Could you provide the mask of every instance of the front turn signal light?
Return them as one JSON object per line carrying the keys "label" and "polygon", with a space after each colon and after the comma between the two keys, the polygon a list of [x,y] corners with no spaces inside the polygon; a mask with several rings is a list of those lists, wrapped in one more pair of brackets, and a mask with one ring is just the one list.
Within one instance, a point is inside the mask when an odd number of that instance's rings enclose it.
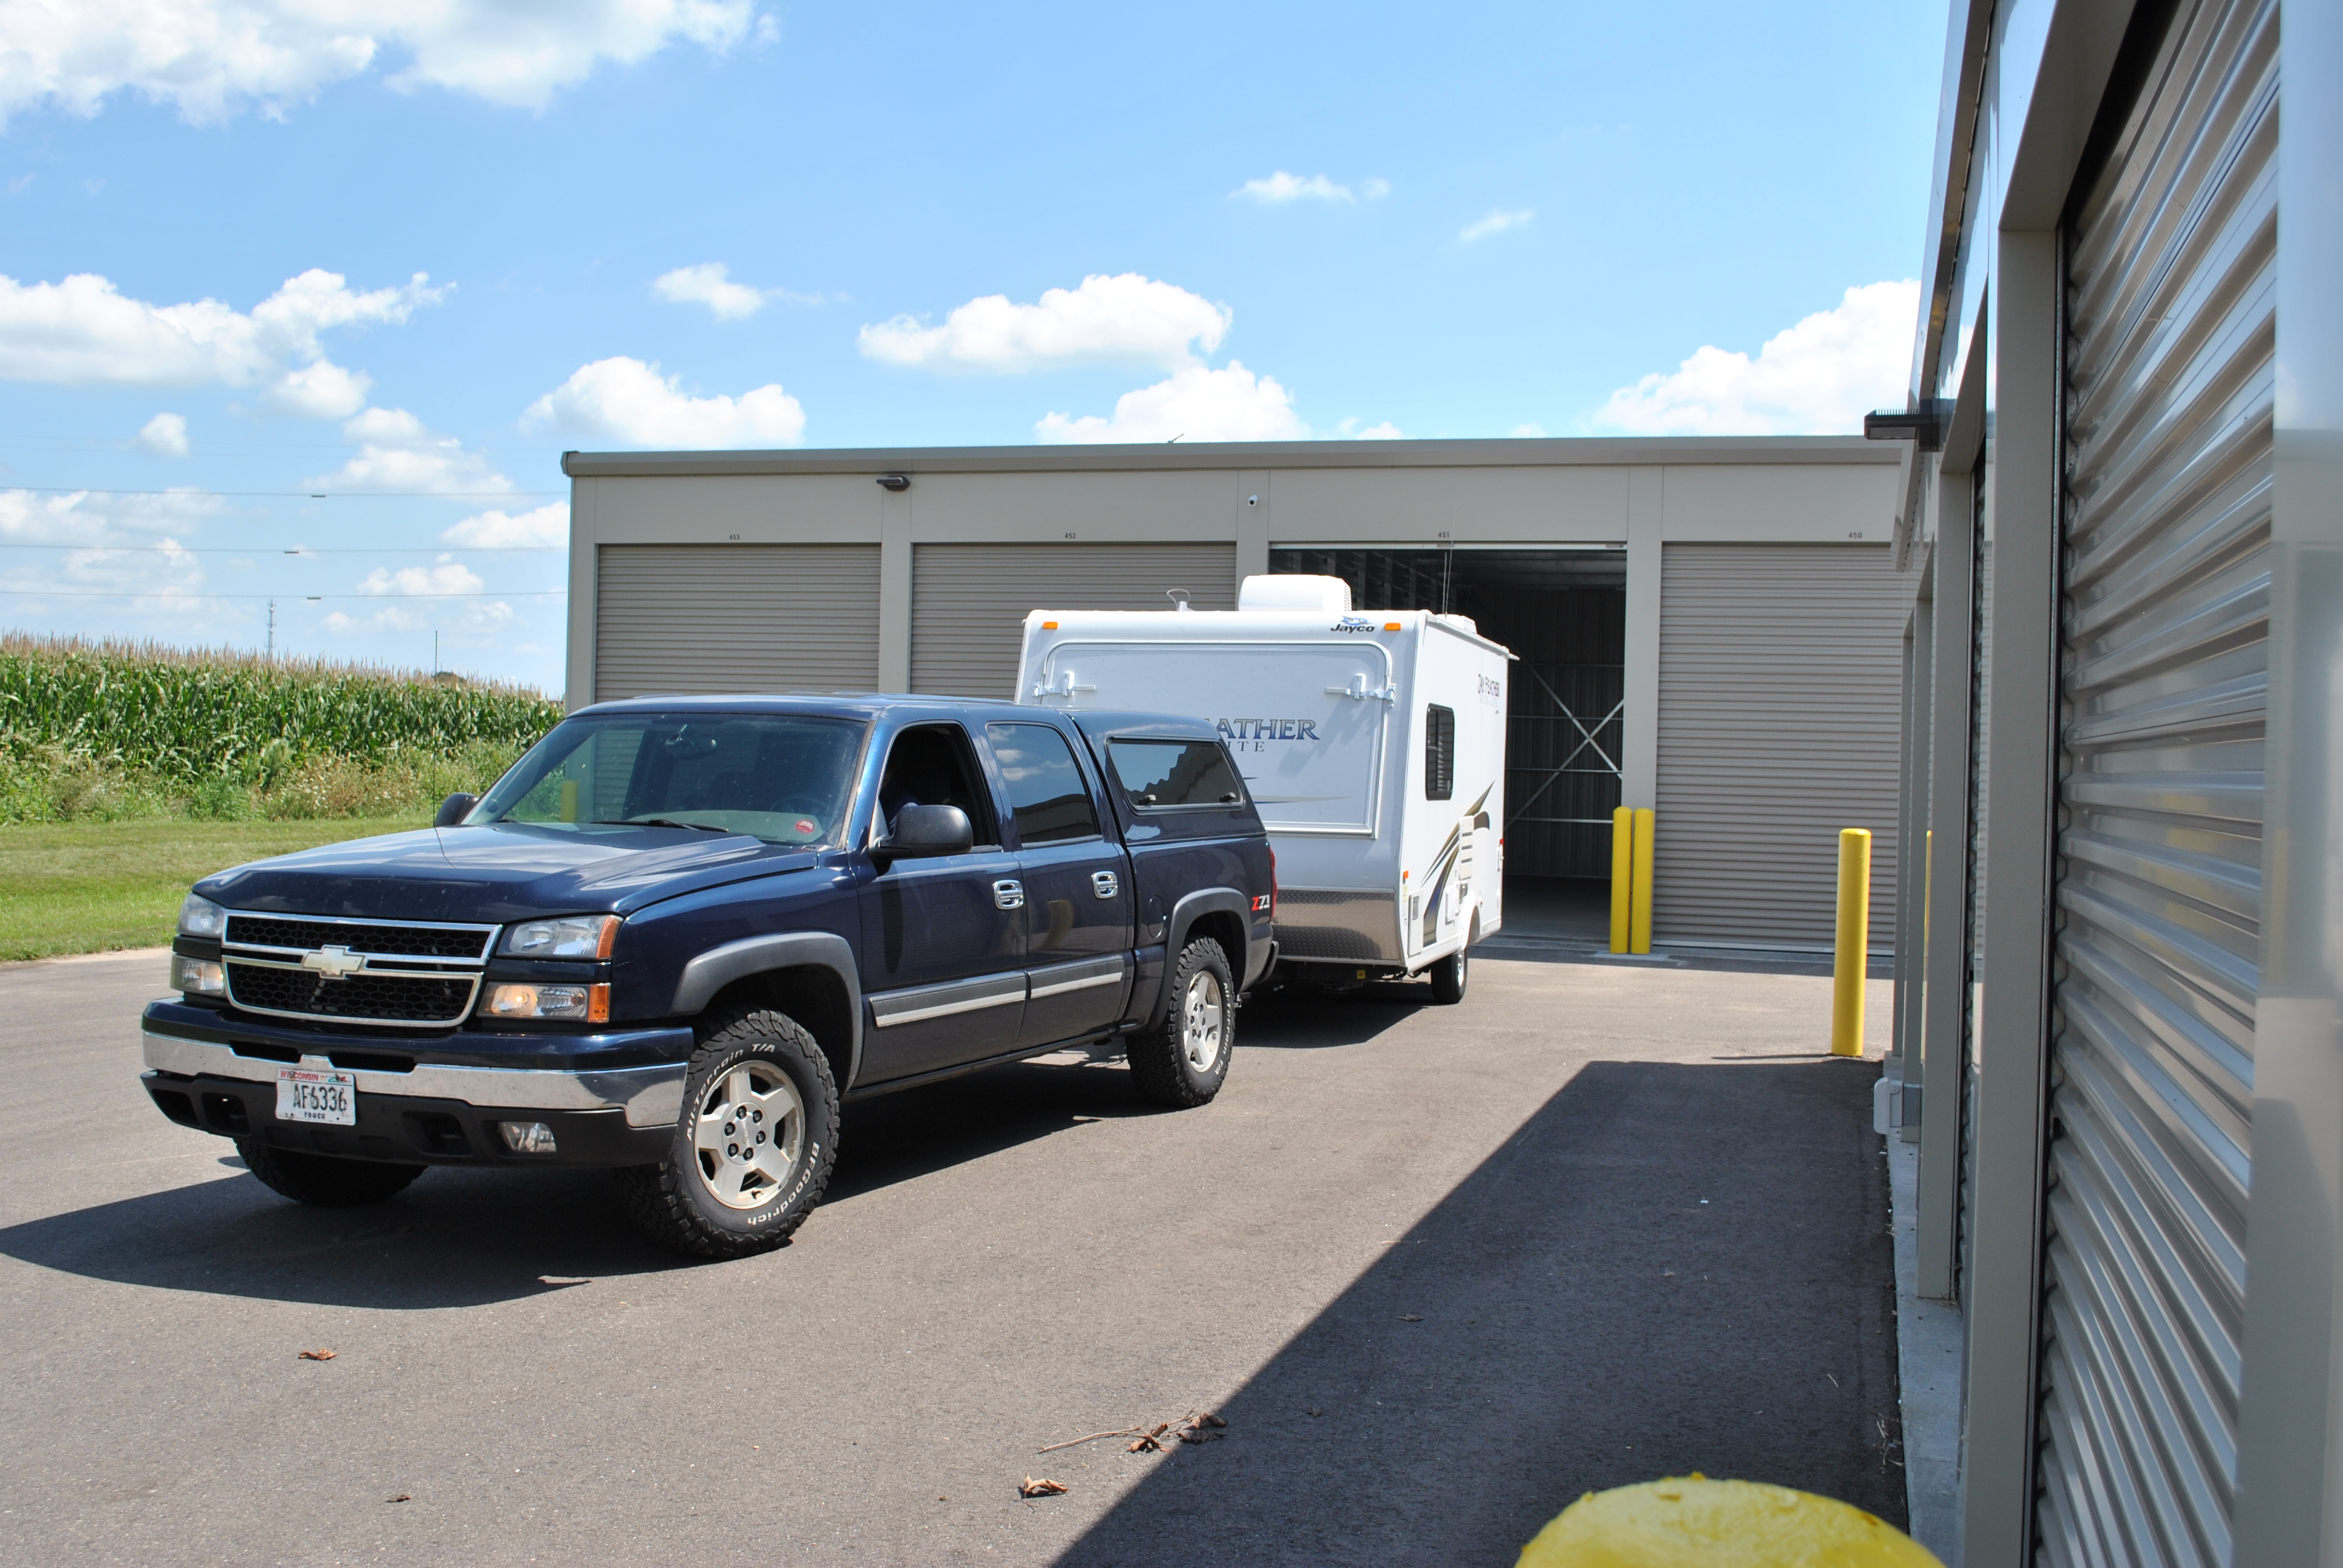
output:
{"label": "front turn signal light", "polygon": [[608,1021],[610,987],[607,982],[589,984],[558,984],[527,982],[497,982],[488,987],[481,1011],[488,1017],[508,1020],[557,1020],[594,1022]]}
{"label": "front turn signal light", "polygon": [[224,970],[221,962],[173,954],[171,963],[171,988],[186,994],[204,996],[221,996],[225,994]]}

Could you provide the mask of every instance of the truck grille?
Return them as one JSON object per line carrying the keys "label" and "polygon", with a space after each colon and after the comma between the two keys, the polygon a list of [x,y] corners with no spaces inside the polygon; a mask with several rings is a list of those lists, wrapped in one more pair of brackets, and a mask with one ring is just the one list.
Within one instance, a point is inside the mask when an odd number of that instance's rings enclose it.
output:
{"label": "truck grille", "polygon": [[245,1010],[352,1022],[378,1022],[418,1026],[457,1023],[468,1013],[479,981],[477,974],[446,975],[367,973],[333,980],[306,970],[239,962],[231,958],[226,965],[231,1004]]}
{"label": "truck grille", "polygon": [[230,913],[224,942],[229,947],[271,949],[299,953],[335,944],[368,955],[485,960],[488,944],[496,932],[494,927],[447,926],[291,918]]}
{"label": "truck grille", "polygon": [[471,1011],[498,927],[229,912],[226,917],[223,948],[228,1002],[239,1010],[278,1016],[401,1028],[435,1028],[458,1024]]}

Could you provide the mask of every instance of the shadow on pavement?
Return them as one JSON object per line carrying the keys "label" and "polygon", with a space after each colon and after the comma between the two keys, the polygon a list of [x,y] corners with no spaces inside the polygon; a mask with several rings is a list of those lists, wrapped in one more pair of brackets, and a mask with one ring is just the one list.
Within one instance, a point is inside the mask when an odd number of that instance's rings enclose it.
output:
{"label": "shadow on pavement", "polygon": [[1192,1563],[1507,1563],[1547,1519],[1585,1492],[1688,1471],[1773,1482],[1837,1497],[1899,1524],[1905,1521],[1885,1164],[1868,1114],[1875,1063],[1816,1059],[1794,1065],[1591,1063],[1225,1403],[1226,1440],[1175,1450],[1060,1560],[1072,1566],[1176,1560]]}
{"label": "shadow on pavement", "polygon": [[[256,1298],[397,1310],[426,1310],[508,1301],[560,1289],[571,1282],[693,1266],[639,1240],[622,1217],[608,1172],[434,1168],[392,1201],[355,1210],[311,1210],[279,1198],[226,1160],[239,1173],[0,1229],[0,1253],[57,1271],[132,1284]],[[1160,1113],[1138,1098],[1118,1051],[1081,1061],[1044,1060],[1009,1065],[844,1107],[830,1201],[880,1190],[1063,1131],[1083,1121]],[[1417,998],[1393,1004],[1369,989],[1348,996],[1256,1003],[1242,1013],[1241,1047],[1321,1049],[1365,1042],[1413,1013]]]}
{"label": "shadow on pavement", "polygon": [[37,1220],[0,1231],[0,1252],[45,1268],[129,1284],[272,1300],[404,1310],[469,1306],[543,1293],[585,1279],[659,1271],[678,1263],[626,1228],[607,1173],[433,1169],[393,1201],[357,1209],[313,1209],[287,1201],[242,1173]]}

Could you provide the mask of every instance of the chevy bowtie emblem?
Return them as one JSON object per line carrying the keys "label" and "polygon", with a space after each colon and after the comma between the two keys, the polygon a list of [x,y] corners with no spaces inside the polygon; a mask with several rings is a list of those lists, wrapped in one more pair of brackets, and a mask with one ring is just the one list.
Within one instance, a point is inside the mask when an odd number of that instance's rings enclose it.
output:
{"label": "chevy bowtie emblem", "polygon": [[300,960],[302,967],[314,970],[327,980],[340,980],[366,970],[367,959],[342,946],[327,946],[305,954]]}

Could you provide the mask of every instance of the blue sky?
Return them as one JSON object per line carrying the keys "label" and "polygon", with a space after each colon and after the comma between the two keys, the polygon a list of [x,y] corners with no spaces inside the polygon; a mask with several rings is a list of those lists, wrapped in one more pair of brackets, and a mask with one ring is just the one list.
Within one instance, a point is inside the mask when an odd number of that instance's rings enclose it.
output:
{"label": "blue sky", "polygon": [[1043,440],[1849,431],[1863,407],[1901,402],[1945,25],[1943,6],[1676,5],[1492,7],[794,7],[747,0],[91,0],[69,8],[0,0],[0,626],[258,647],[273,594],[280,650],[427,665],[436,629],[445,667],[559,687],[565,447],[1016,444]]}

